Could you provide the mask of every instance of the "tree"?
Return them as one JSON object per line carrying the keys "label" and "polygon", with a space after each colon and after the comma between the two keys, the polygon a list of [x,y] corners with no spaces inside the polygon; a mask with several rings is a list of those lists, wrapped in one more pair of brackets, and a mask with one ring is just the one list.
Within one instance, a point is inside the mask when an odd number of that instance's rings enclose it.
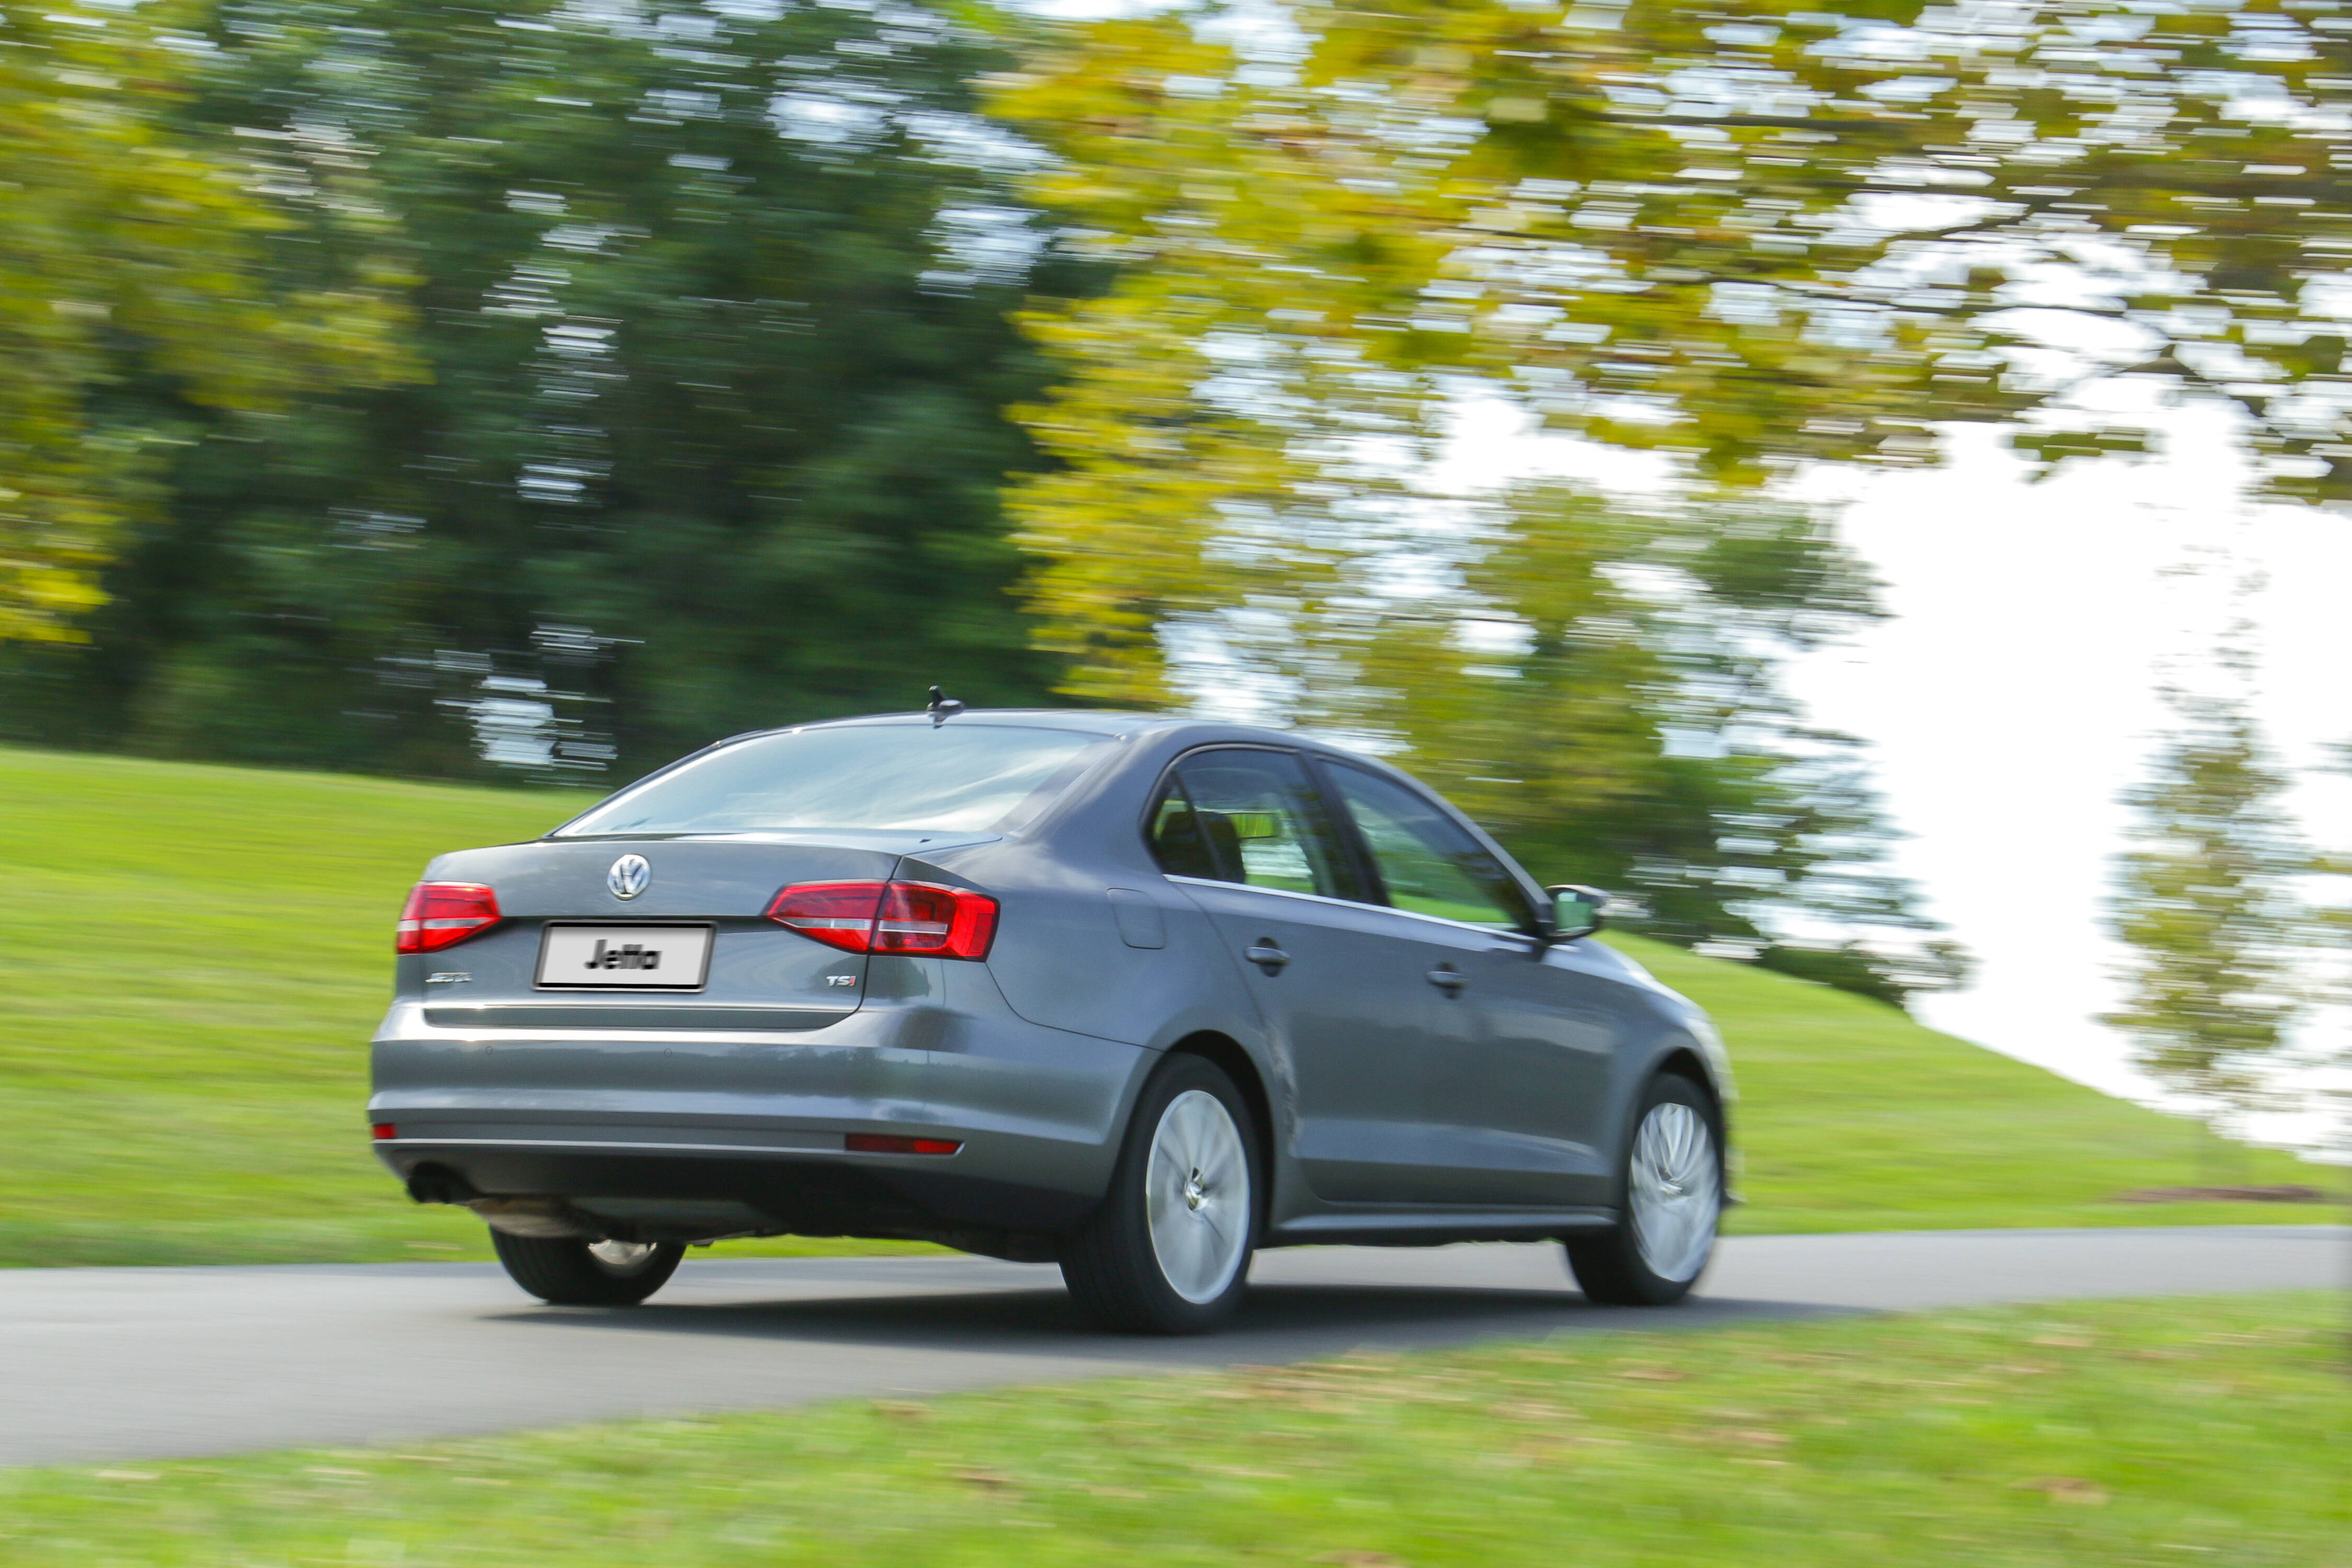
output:
{"label": "tree", "polygon": [[[2314,937],[2333,962],[2333,984],[2320,990],[2320,1000],[2340,1006],[2352,1003],[2352,971],[2347,970],[2346,955],[2352,952],[2352,906],[2336,900],[2320,907],[2314,913]],[[2337,1082],[2325,1092],[2339,1113],[2339,1126],[2334,1131],[2343,1152],[2352,1155],[2352,1046],[2338,1040],[2331,1058],[2324,1055],[2315,1066],[2335,1068]],[[2349,884],[2341,879],[2352,877],[2352,851],[2340,850],[2317,857],[2312,869],[2328,879],[2339,900]],[[2330,749],[2325,770],[2352,776],[2352,742],[2338,742]]]}
{"label": "tree", "polygon": [[490,11],[436,0],[230,0],[192,121],[282,154],[331,143],[397,228],[430,384],[308,403],[292,419],[208,419],[173,471],[173,510],[116,572],[121,604],[47,709],[51,730],[170,752],[414,773],[638,771],[733,730],[917,702],[934,679],[976,702],[1035,700],[1051,675],[1008,588],[1021,568],[996,500],[1002,477],[1037,459],[997,410],[1036,388],[1043,372],[1005,318],[1026,284],[1051,291],[1010,183],[1025,151],[975,117],[969,79],[1003,60],[996,43],[943,12],[886,0],[795,7],[583,8],[541,0]]}
{"label": "tree", "polygon": [[2242,697],[2166,693],[2181,726],[2158,752],[2153,777],[2126,798],[2140,814],[2134,849],[2121,857],[2112,929],[2132,950],[2125,1005],[2101,1019],[2135,1037],[2135,1061],[2155,1079],[2196,1101],[2209,1122],[2271,1106],[2276,1100],[2269,1080],[2305,1003],[2297,965],[2310,930],[2294,883],[2315,868],[2277,804],[2289,781],[2277,769]]}
{"label": "tree", "polygon": [[1303,721],[1401,743],[1404,761],[1490,828],[1546,880],[1598,883],[1622,896],[1622,915],[1649,936],[1721,952],[1892,1003],[1961,982],[1966,961],[1918,911],[1916,890],[1884,869],[1887,832],[1847,737],[1811,728],[1776,679],[1780,655],[1822,643],[1878,613],[1869,577],[1815,519],[1759,505],[1634,509],[1569,485],[1544,485],[1503,497],[1465,537],[1389,557],[1390,591],[1370,583],[1341,599],[1348,625],[1322,626],[1311,641],[1341,656],[1350,679],[1301,684],[1294,706]]}
{"label": "tree", "polygon": [[[1694,494],[1738,494],[1812,461],[1927,464],[1943,420],[2015,420],[2014,445],[2048,463],[2145,443],[2091,395],[2103,379],[2234,404],[2281,494],[2351,494],[2340,258],[2352,245],[2340,156],[2348,134],[2335,0],[2111,3],[1691,6],[1670,0],[1592,0],[1560,12],[1492,0],[1353,0],[1263,11],[1209,5],[1051,38],[996,89],[999,110],[1059,154],[1033,185],[1080,249],[1120,267],[1108,292],[1035,310],[1030,327],[1065,367],[1061,384],[1022,416],[1056,463],[1014,487],[1045,644],[1070,661],[1066,689],[1089,700],[1152,704],[1174,698],[1171,658],[1208,652],[1297,710],[1302,692],[1391,691],[1416,766],[1474,782],[1451,758],[1494,754],[1507,723],[1478,713],[1553,710],[1562,788],[1543,808],[1591,857],[1605,828],[1580,802],[1628,801],[1623,820],[1658,837],[1632,865],[1721,864],[1727,816],[1688,808],[1695,774],[1726,789],[1744,773],[1794,787],[1793,761],[1726,756],[1703,768],[1643,739],[1661,721],[1641,660],[1585,647],[1572,674],[1543,673],[1543,637],[1507,679],[1447,672],[1453,633],[1422,637],[1418,680],[1368,679],[1366,586],[1386,578],[1420,515],[1408,479],[1467,385],[1516,401],[1557,431],[1667,454]],[[1607,564],[1504,547],[1482,571],[1528,571],[1530,600],[1606,582]],[[1820,821],[1851,838],[1860,796],[1816,759]],[[1870,967],[1843,942],[1784,962],[1823,974]],[[1787,884],[1757,871],[1756,904],[1785,899]],[[1708,895],[1703,924],[1724,926],[1734,905]],[[1951,978],[1953,954],[1928,952],[1928,979]],[[1884,887],[1860,902],[1884,919]]]}
{"label": "tree", "polygon": [[[8,194],[0,234],[0,641],[79,639],[80,616],[103,599],[97,578],[126,524],[152,504],[157,470],[174,433],[148,422],[106,420],[97,408],[128,378],[161,381],[194,407],[274,412],[292,395],[339,384],[385,384],[413,373],[388,338],[399,316],[394,284],[362,213],[330,210],[314,181],[260,182],[247,161],[189,137],[172,121],[202,58],[201,40],[173,26],[187,20],[116,6],[30,5],[0,0],[0,187]],[[341,266],[295,279],[276,271],[269,253],[305,210],[351,241]]]}
{"label": "tree", "polygon": [[1312,618],[1384,491],[1367,448],[1425,442],[1461,374],[1516,398],[1559,429],[1674,454],[1696,484],[1750,486],[1802,461],[1930,462],[1936,421],[2032,417],[2014,439],[2044,460],[2134,447],[2145,437],[2078,405],[2086,383],[2122,375],[2237,406],[2279,492],[2319,499],[2352,493],[2341,258],[2352,249],[2341,7],[2335,0],[1814,6],[1779,0],[1714,10],[1662,0],[1595,0],[1559,13],[1489,0],[1289,5],[1272,26],[1215,6],[1098,25],[1045,48],[998,89],[1000,110],[1060,154],[1035,184],[1083,248],[1123,268],[1107,294],[1036,312],[1032,327],[1066,366],[1062,384],[1024,416],[1059,463],[1017,486],[1014,510],[1045,564],[1034,598],[1080,696],[1149,702],[1167,697],[1163,624],[1254,600]]}

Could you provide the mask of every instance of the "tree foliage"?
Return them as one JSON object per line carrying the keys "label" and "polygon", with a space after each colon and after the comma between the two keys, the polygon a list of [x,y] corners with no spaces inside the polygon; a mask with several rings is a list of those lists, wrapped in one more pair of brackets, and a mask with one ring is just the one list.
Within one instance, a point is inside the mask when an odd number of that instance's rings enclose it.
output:
{"label": "tree foliage", "polygon": [[2121,858],[2113,916],[2114,932],[2133,950],[2125,1005],[2101,1020],[2134,1037],[2136,1060],[2153,1079],[2199,1101],[2210,1119],[2272,1104],[2271,1077],[2305,1002],[2299,967],[2311,930],[2294,880],[2316,868],[2278,805],[2286,784],[2242,699],[2167,694],[2182,727],[2161,748],[2152,779],[2126,797],[2140,814],[2136,847]]}
{"label": "tree foliage", "polygon": [[[124,380],[142,376],[167,383],[189,404],[215,409],[272,410],[322,385],[400,380],[413,369],[394,341],[399,301],[369,212],[345,205],[308,169],[274,180],[247,160],[171,123],[205,55],[202,40],[146,10],[0,0],[0,189],[6,192],[0,245],[0,639],[73,640],[81,635],[76,617],[101,600],[97,577],[126,523],[150,501],[167,428],[104,419],[100,407]],[[349,240],[341,266],[281,271],[273,247],[305,220]]]}
{"label": "tree foliage", "polygon": [[[1215,6],[1097,25],[1000,85],[1001,108],[1063,156],[1036,187],[1090,248],[1122,264],[1118,288],[1035,319],[1066,378],[1027,418],[1063,467],[1030,479],[1017,503],[1030,542],[1049,559],[1036,595],[1082,694],[1145,701],[1165,695],[1159,625],[1267,593],[1312,608],[1381,486],[1364,463],[1367,442],[1410,443],[1430,430],[1450,374],[1475,374],[1567,432],[1670,452],[1701,482],[1753,484],[1801,459],[1930,462],[1937,421],[2030,417],[2019,444],[2049,460],[2143,441],[2069,405],[2090,381],[2124,374],[2238,407],[2282,494],[2352,494],[2342,356],[2352,297],[2339,278],[2352,242],[2344,8],[2333,0],[2065,0],[1999,5],[1588,3],[1559,12],[1485,0],[1286,6],[1278,26]],[[1223,549],[1237,521],[1319,542],[1274,561]]]}
{"label": "tree foliage", "polygon": [[[1581,0],[1565,12],[1493,0],[1307,2],[1274,8],[1212,5],[1099,24],[1042,49],[997,88],[999,110],[1060,154],[1033,186],[1082,248],[1120,266],[1116,287],[1032,315],[1064,378],[1023,417],[1058,464],[1017,486],[1013,509],[1043,564],[1032,589],[1074,693],[1119,702],[1170,700],[1172,668],[1238,668],[1301,718],[1383,693],[1380,730],[1558,864],[1612,863],[1683,935],[1752,936],[1724,880],[1753,877],[1751,908],[1832,886],[1839,853],[1854,855],[1843,921],[1906,923],[1907,897],[1867,868],[1883,834],[1850,774],[1801,748],[1752,744],[1756,703],[1785,739],[1799,728],[1753,663],[1755,601],[1707,582],[1699,617],[1672,626],[1612,602],[1653,547],[1595,515],[1538,508],[1501,541],[1430,561],[1428,504],[1410,485],[1467,385],[1511,399],[1559,433],[1664,453],[1694,490],[1737,494],[1808,462],[1932,463],[1941,421],[2012,420],[2017,447],[2046,463],[2145,445],[2098,383],[2232,403],[2280,494],[2352,495],[2345,422],[2347,88],[2345,8],[2331,0],[2076,0],[1992,5]],[[1769,603],[1794,611],[1836,610],[1836,589],[1733,504],[1719,548],[1764,566]],[[1895,974],[1851,942],[1772,959],[1819,977]],[[1517,629],[1526,651],[1503,661],[1472,656],[1464,631],[1489,613]],[[1452,581],[1475,607],[1399,605]],[[1927,950],[1911,979],[1950,979],[1956,955]],[[1499,796],[1481,778],[1534,779]]]}
{"label": "tree foliage", "polygon": [[1350,598],[1317,640],[1347,666],[1348,679],[1307,684],[1296,704],[1313,721],[1402,743],[1409,763],[1497,834],[1545,879],[1596,883],[1625,897],[1622,913],[1652,936],[1738,953],[1782,971],[1900,1004],[1912,993],[1958,984],[1966,970],[1957,947],[1933,941],[1910,886],[1885,869],[1887,834],[1850,738],[1811,728],[1778,682],[1778,661],[1878,615],[1873,583],[1823,525],[1803,514],[1754,505],[1636,509],[1557,483],[1517,491],[1484,509],[1465,537],[1388,563],[1407,583]]}
{"label": "tree foliage", "polygon": [[[218,53],[184,119],[282,162],[331,157],[391,224],[414,282],[412,346],[431,374],[424,384],[310,400],[293,417],[203,417],[171,475],[172,510],[116,571],[125,613],[100,619],[98,647],[53,682],[53,727],[82,725],[148,750],[423,773],[494,766],[638,770],[733,729],[915,702],[932,679],[977,702],[1035,699],[1048,680],[1008,586],[1020,567],[996,502],[1002,475],[1035,460],[998,409],[1034,391],[1040,372],[1005,317],[1025,284],[1048,289],[1009,183],[1027,152],[972,113],[971,79],[1002,59],[992,40],[937,11],[895,1],[593,8],[534,0],[490,10],[437,0],[228,0],[213,28]],[[312,226],[280,258],[312,255],[334,237]]]}

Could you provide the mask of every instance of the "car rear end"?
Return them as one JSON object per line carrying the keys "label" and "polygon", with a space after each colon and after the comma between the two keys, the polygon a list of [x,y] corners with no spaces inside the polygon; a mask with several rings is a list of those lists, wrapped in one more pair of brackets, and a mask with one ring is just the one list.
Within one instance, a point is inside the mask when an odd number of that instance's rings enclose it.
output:
{"label": "car rear end", "polygon": [[[672,784],[663,808],[662,774],[538,842],[446,854],[429,865],[399,924],[396,995],[373,1044],[375,1149],[418,1201],[465,1204],[509,1235],[673,1243],[778,1233],[916,1237],[1005,1256],[1045,1257],[1052,1235],[1085,1215],[1106,1182],[1121,1108],[1144,1064],[1136,1047],[1030,1024],[1008,1007],[986,965],[1004,900],[934,861],[1021,829],[1102,754],[1107,738],[969,740],[933,746],[907,726],[864,726],[898,731],[750,751]],[[947,799],[904,784],[861,784],[859,769],[944,775]],[[793,816],[905,817],[930,813],[940,823],[796,826]],[[1013,1080],[1051,1084],[1049,1092],[974,1098],[950,1086]],[[1009,757],[1027,770],[977,794],[958,782]],[[798,768],[833,773],[795,795],[763,782]],[[993,1059],[1008,1070],[994,1075],[940,1070],[942,1057]]]}

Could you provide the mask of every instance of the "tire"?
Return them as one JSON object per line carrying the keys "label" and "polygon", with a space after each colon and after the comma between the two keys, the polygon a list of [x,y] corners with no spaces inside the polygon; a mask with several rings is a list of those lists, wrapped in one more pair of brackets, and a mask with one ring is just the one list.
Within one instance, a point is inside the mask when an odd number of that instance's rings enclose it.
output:
{"label": "tire", "polygon": [[1211,1331],[1231,1315],[1244,1294],[1256,1236],[1262,1184],[1255,1119],[1227,1074],[1203,1058],[1180,1053],[1165,1059],[1139,1097],[1107,1196],[1088,1222],[1061,1240],[1061,1268],[1070,1293],[1085,1315],[1101,1329],[1128,1333],[1187,1334]]}
{"label": "tire", "polygon": [[491,1237],[498,1258],[512,1279],[526,1291],[551,1304],[572,1306],[633,1306],[642,1303],[666,1283],[679,1265],[685,1247],[677,1243],[639,1244],[518,1237],[492,1228]]}
{"label": "tire", "polygon": [[1720,1117],[1706,1092],[1681,1075],[1662,1074],[1652,1080],[1637,1107],[1633,1133],[1621,1158],[1616,1188],[1622,1219],[1608,1232],[1568,1238],[1564,1243],[1570,1268],[1587,1298],[1598,1305],[1668,1306],[1687,1297],[1710,1259],[1724,1203],[1725,1180]]}

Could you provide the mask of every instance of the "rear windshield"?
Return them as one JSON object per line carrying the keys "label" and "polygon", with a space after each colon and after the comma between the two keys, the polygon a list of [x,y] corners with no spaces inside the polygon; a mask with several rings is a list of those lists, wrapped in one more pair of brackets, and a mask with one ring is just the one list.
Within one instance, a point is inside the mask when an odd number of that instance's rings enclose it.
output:
{"label": "rear windshield", "polygon": [[877,725],[812,729],[769,735],[730,745],[623,793],[555,831],[554,837],[632,834],[720,834],[834,828],[1003,832],[1030,819],[1080,772],[1108,737],[1053,730],[950,722],[946,725]]}

